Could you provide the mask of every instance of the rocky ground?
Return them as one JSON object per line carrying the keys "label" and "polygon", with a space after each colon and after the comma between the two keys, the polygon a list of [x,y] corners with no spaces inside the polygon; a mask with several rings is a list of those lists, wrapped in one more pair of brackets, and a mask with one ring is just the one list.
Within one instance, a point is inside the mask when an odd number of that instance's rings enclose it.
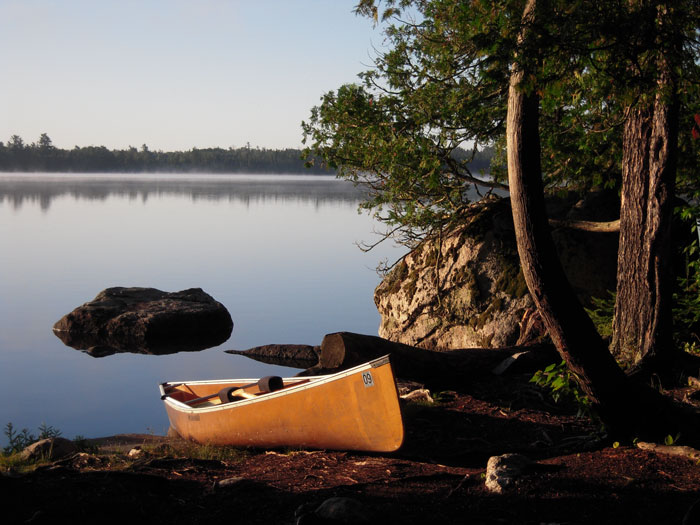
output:
{"label": "rocky ground", "polygon": [[[350,452],[286,450],[205,450],[174,440],[153,436],[121,436],[93,441],[95,450],[45,464],[24,474],[12,468],[0,475],[0,492],[3,496],[3,523],[59,523],[66,518],[73,522],[226,523],[250,524],[287,523],[444,523],[507,524],[642,523],[667,524],[700,523],[700,518],[688,510],[700,499],[700,464],[694,459],[640,449],[631,443],[611,444],[595,440],[596,426],[551,403],[523,377],[493,377],[470,385],[466,392],[440,392],[436,403],[406,402],[404,409],[407,436],[402,450],[392,454],[369,454]],[[499,494],[486,487],[488,457],[517,452],[532,460]],[[341,509],[344,521],[321,521],[314,509],[327,499],[339,497],[351,500],[331,500]],[[130,458],[125,454],[139,444],[141,452]],[[693,510],[700,513],[700,503]]]}

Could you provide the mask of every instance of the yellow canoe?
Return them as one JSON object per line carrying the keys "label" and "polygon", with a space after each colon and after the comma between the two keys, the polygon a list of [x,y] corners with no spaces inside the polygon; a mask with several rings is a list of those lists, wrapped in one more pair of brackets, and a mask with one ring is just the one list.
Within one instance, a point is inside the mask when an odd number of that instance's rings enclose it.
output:
{"label": "yellow canoe", "polygon": [[[206,444],[264,447],[277,447],[286,446],[308,448],[389,452],[397,450],[403,442],[404,431],[395,381],[389,358],[385,356],[354,368],[327,376],[275,378],[279,383],[274,391],[262,392],[268,389],[253,380],[235,380],[168,382],[160,385],[160,391],[172,428],[183,438]],[[236,400],[241,395],[246,397]]]}

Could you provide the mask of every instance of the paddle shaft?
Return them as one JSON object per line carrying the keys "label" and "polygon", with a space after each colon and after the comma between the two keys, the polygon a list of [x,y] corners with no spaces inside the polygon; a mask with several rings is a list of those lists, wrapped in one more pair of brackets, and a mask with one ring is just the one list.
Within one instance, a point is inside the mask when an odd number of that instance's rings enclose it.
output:
{"label": "paddle shaft", "polygon": [[[246,388],[257,385],[257,382],[244,385],[233,392],[232,391],[232,395],[242,397],[249,398],[255,398],[256,396],[252,394],[245,391]],[[190,405],[199,403],[218,396],[219,392],[211,394],[190,400],[185,402],[185,404]]]}

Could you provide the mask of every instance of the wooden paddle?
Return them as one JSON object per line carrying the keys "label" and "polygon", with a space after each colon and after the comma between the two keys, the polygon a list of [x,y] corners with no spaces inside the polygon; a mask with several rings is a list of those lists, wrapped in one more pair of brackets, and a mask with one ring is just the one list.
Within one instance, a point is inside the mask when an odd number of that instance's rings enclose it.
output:
{"label": "wooden paddle", "polygon": [[218,392],[218,395],[222,403],[227,403],[234,400],[237,397],[242,397],[248,399],[256,398],[256,394],[250,393],[245,390],[248,387],[257,385],[259,392],[259,394],[272,392],[283,388],[283,381],[281,377],[275,376],[267,376],[262,378],[256,383],[251,384],[240,387],[227,387]]}
{"label": "wooden paddle", "polygon": [[234,400],[234,398],[239,397],[248,399],[255,398],[257,394],[247,392],[246,389],[254,386],[258,386],[258,394],[269,393],[283,388],[283,381],[281,377],[277,376],[267,376],[260,379],[256,382],[238,387],[226,387],[216,393],[186,401],[185,404],[190,405],[194,405],[218,396],[222,403],[227,403]]}

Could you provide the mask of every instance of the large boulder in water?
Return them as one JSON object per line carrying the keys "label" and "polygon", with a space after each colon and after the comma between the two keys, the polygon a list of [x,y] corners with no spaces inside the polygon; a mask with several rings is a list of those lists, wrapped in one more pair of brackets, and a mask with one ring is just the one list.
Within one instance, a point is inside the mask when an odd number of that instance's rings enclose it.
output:
{"label": "large boulder in water", "polygon": [[198,287],[170,293],[152,288],[134,288],[114,287],[103,290],[93,300],[78,307],[55,323],[53,331],[66,345],[83,350],[97,357],[117,352],[128,352],[161,354],[205,349],[223,343],[229,338],[233,327],[231,316],[224,306]]}

